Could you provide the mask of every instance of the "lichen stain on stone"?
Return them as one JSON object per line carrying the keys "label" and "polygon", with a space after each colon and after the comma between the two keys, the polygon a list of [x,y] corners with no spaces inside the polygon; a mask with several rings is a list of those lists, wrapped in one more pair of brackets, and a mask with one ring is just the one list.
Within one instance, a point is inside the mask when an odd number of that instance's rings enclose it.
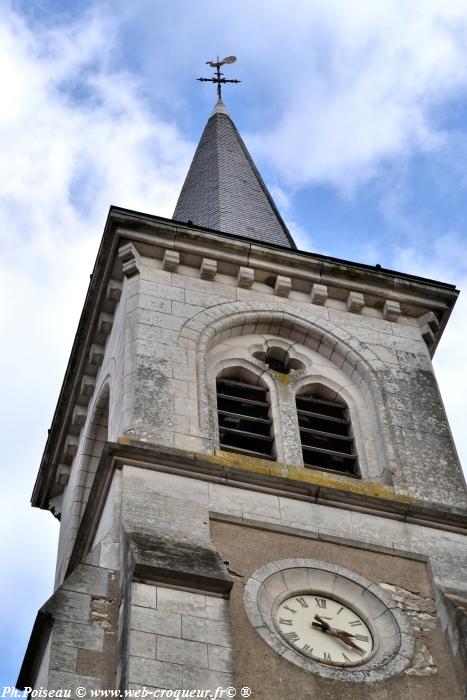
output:
{"label": "lichen stain on stone", "polygon": [[344,490],[352,493],[371,496],[378,498],[387,498],[400,503],[409,504],[420,503],[419,499],[404,495],[398,494],[390,487],[383,484],[372,482],[361,483],[343,476],[333,475],[332,477],[324,473],[312,472],[301,466],[288,464],[265,459],[251,457],[219,450],[213,456],[199,453],[195,455],[198,459],[251,472],[296,480],[308,484],[323,487]]}
{"label": "lichen stain on stone", "polygon": [[128,436],[124,435],[123,435],[119,437],[117,441],[120,444],[125,445],[129,445],[135,443],[135,440]]}
{"label": "lichen stain on stone", "polygon": [[274,375],[278,381],[284,384],[289,384],[290,379],[290,375],[276,371],[274,371]]}
{"label": "lichen stain on stone", "polygon": [[236,453],[218,450],[214,456],[198,453],[194,455],[200,459],[210,461],[223,465],[253,471],[257,473],[283,476],[287,475],[287,464],[270,460],[246,456]]}
{"label": "lichen stain on stone", "polygon": [[137,376],[135,390],[135,412],[138,422],[146,425],[159,426],[167,424],[167,419],[170,413],[170,407],[171,393],[168,388],[168,378],[163,369],[166,364],[166,360],[159,360],[157,365],[148,366],[140,365],[137,370]]}

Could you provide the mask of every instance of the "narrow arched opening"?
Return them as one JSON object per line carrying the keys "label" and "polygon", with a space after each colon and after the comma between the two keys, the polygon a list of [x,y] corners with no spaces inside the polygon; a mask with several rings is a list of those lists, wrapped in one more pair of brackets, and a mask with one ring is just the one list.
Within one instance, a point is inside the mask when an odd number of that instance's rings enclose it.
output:
{"label": "narrow arched opening", "polygon": [[275,459],[275,450],[273,424],[269,388],[257,375],[240,367],[234,367],[224,371],[217,376],[216,384],[217,409],[219,432],[219,443],[220,449],[267,459]]}
{"label": "narrow arched opening", "polygon": [[340,396],[328,388],[321,385],[310,385],[302,387],[296,398],[296,407],[299,426],[303,460],[305,467],[312,468],[356,476],[360,475],[357,455],[348,407]]}

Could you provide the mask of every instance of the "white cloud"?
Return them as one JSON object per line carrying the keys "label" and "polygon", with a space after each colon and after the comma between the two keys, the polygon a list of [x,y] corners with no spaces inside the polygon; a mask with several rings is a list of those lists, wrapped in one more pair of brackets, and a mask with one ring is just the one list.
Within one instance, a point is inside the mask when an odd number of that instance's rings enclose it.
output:
{"label": "white cloud", "polygon": [[[436,108],[451,97],[467,92],[467,7],[465,2],[439,2],[435,0],[419,3],[388,0],[376,3],[364,3],[360,0],[315,2],[295,2],[293,15],[287,21],[287,31],[281,36],[280,49],[270,60],[269,71],[278,78],[275,88],[281,95],[275,121],[270,130],[255,136],[255,149],[280,172],[284,181],[294,185],[327,181],[348,192],[373,177],[388,158],[405,157],[417,151],[428,152],[443,146],[446,139]],[[271,14],[278,16],[280,9],[271,7]]]}

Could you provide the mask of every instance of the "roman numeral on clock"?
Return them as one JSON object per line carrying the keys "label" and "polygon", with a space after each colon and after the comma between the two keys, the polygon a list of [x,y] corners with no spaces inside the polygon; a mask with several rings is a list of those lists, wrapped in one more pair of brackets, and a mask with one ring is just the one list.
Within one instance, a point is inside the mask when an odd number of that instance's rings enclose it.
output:
{"label": "roman numeral on clock", "polygon": [[297,611],[294,609],[293,609],[286,605],[283,606],[283,608],[294,614],[296,614]]}
{"label": "roman numeral on clock", "polygon": [[289,619],[279,618],[279,623],[283,625],[287,625],[292,626],[293,623],[291,619]]}
{"label": "roman numeral on clock", "polygon": [[349,624],[351,627],[362,626],[362,622],[359,620],[353,620],[355,621],[350,621]]}
{"label": "roman numeral on clock", "polygon": [[365,635],[356,634],[355,633],[354,638],[360,641],[367,642],[369,641],[369,637]]}
{"label": "roman numeral on clock", "polygon": [[300,604],[302,608],[307,608],[309,607],[307,601],[302,597],[296,598],[296,600],[299,604]]}
{"label": "roman numeral on clock", "polygon": [[329,660],[329,661],[331,660],[331,656],[330,653],[326,652],[324,652],[323,655],[323,659],[324,661]]}
{"label": "roman numeral on clock", "polygon": [[322,598],[315,597],[316,608],[317,607],[318,607],[322,609],[326,609],[327,603],[326,599]]}
{"label": "roman numeral on clock", "polygon": [[299,635],[295,632],[289,632],[284,635],[289,641],[294,642],[298,640],[299,639]]}
{"label": "roman numeral on clock", "polygon": [[309,646],[311,645],[305,644],[302,648],[303,651],[310,654],[313,652],[313,648]]}

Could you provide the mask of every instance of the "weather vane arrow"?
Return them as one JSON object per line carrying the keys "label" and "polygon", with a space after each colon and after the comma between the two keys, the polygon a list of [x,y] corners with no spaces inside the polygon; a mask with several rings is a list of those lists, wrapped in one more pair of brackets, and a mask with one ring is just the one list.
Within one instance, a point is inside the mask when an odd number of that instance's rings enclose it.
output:
{"label": "weather vane arrow", "polygon": [[216,69],[214,76],[210,78],[198,78],[197,80],[204,82],[212,82],[217,84],[217,92],[219,100],[223,99],[222,98],[221,93],[221,85],[228,83],[240,83],[241,81],[237,79],[226,79],[220,69],[222,65],[235,63],[237,59],[235,56],[228,56],[221,60],[217,57],[217,61],[207,61],[206,64]]}

